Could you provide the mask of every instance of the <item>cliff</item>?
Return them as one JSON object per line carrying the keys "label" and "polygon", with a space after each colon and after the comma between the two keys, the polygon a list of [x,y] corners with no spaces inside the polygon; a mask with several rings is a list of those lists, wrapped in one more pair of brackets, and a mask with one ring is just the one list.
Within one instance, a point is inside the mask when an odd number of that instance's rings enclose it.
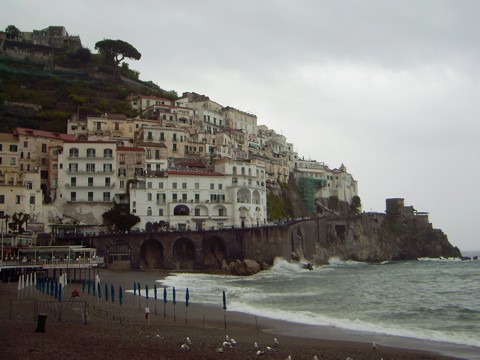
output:
{"label": "cliff", "polygon": [[461,257],[460,250],[450,244],[447,237],[441,230],[433,229],[429,223],[412,221],[404,217],[393,219],[388,214],[362,214],[357,216],[332,218],[326,221],[325,241],[316,243],[313,257],[316,263],[326,263],[331,257],[338,257],[344,260],[350,260],[366,262],[379,262],[391,260],[413,260],[423,257],[435,258],[444,257]]}

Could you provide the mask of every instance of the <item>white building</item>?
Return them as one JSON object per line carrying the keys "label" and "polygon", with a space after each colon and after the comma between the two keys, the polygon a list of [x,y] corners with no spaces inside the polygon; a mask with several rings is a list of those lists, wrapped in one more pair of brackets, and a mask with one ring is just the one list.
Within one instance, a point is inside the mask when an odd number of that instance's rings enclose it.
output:
{"label": "white building", "polygon": [[140,217],[141,221],[136,227],[142,230],[148,230],[156,224],[168,224],[170,228],[182,230],[194,229],[198,230],[236,226],[255,226],[264,224],[267,218],[266,209],[266,199],[265,170],[248,163],[222,162],[216,165],[215,172],[171,170],[163,172],[163,176],[147,177],[132,185],[130,192],[130,211]]}

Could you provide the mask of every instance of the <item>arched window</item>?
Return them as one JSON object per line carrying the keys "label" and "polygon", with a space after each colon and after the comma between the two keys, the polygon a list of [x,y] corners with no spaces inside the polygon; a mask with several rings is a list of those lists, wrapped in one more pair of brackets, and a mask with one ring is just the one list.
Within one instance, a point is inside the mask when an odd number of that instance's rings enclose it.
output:
{"label": "arched window", "polygon": [[174,215],[179,216],[187,216],[190,214],[190,210],[189,210],[188,206],[184,205],[177,205],[174,209]]}
{"label": "arched window", "polygon": [[77,157],[79,156],[79,152],[78,148],[71,148],[69,151],[69,157]]}
{"label": "arched window", "polygon": [[243,166],[241,169],[241,175],[245,175],[245,169]]}
{"label": "arched window", "polygon": [[104,158],[111,158],[113,157],[113,153],[112,149],[104,149]]}
{"label": "arched window", "polygon": [[251,176],[251,168],[248,168],[248,175]]}
{"label": "arched window", "polygon": [[152,201],[152,195],[153,194],[149,193],[147,195],[147,201]]}
{"label": "arched window", "polygon": [[87,151],[87,156],[88,158],[92,158],[96,156],[96,152],[94,148],[88,148]]}
{"label": "arched window", "polygon": [[147,209],[147,216],[152,216],[152,209],[153,208],[149,207]]}
{"label": "arched window", "polygon": [[233,174],[236,175],[237,173],[237,169],[235,165],[233,168]]}

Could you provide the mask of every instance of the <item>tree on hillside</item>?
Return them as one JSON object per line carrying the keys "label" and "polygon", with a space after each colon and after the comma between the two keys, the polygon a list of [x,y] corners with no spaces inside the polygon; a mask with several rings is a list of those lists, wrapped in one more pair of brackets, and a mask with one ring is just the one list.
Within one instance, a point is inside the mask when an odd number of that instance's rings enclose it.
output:
{"label": "tree on hillside", "polygon": [[117,72],[117,68],[122,61],[127,58],[138,60],[141,58],[141,55],[135,47],[125,41],[119,40],[103,39],[105,40],[100,41],[95,44],[95,48],[103,57],[106,63],[110,65],[114,66],[113,73],[114,79]]}
{"label": "tree on hillside", "polygon": [[7,37],[14,39],[18,37],[20,33],[20,31],[17,27],[13,25],[10,25],[6,27],[5,32],[7,35]]}
{"label": "tree on hillside", "polygon": [[350,209],[354,214],[358,214],[361,208],[362,204],[361,205],[361,200],[359,196],[356,195],[352,197],[350,205]]}
{"label": "tree on hillside", "polygon": [[115,204],[113,208],[105,212],[102,216],[104,221],[111,231],[115,231],[117,230],[123,232],[128,231],[141,220],[139,217],[130,213],[128,205]]}

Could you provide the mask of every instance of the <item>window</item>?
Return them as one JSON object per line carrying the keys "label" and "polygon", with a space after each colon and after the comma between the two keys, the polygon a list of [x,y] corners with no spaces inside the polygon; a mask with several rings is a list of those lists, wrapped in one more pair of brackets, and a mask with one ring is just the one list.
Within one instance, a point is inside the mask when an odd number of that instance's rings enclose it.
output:
{"label": "window", "polygon": [[198,190],[199,190],[199,183],[195,183],[195,189]]}
{"label": "window", "polygon": [[163,182],[159,182],[158,184],[158,188],[161,189],[163,189]]}
{"label": "window", "polygon": [[76,200],[76,192],[71,192],[70,195],[70,201],[75,202]]}
{"label": "window", "polygon": [[115,123],[114,126],[115,126],[115,130],[120,130],[120,124],[119,123]]}
{"label": "window", "polygon": [[95,164],[91,163],[87,163],[86,166],[86,171],[89,172],[95,172]]}
{"label": "window", "polygon": [[28,148],[28,141],[24,141],[24,146],[23,144],[24,148]]}
{"label": "window", "polygon": [[124,180],[120,180],[119,184],[120,188],[120,189],[124,189],[125,187],[125,181]]}
{"label": "window", "polygon": [[177,151],[177,144],[174,143],[173,146],[172,151],[175,152]]}
{"label": "window", "polygon": [[172,183],[172,188],[175,189],[177,189],[177,183],[175,182]]}
{"label": "window", "polygon": [[177,141],[177,134],[175,133],[173,133],[173,141]]}
{"label": "window", "polygon": [[13,144],[9,147],[10,152],[17,152],[18,148],[18,146]]}
{"label": "window", "polygon": [[29,189],[33,189],[33,183],[29,181],[29,182],[26,183],[26,188]]}
{"label": "window", "polygon": [[88,192],[88,201],[91,201],[89,202],[93,201],[93,192]]}
{"label": "window", "polygon": [[92,148],[88,148],[87,151],[87,157],[90,158],[94,158],[96,154],[96,150]]}
{"label": "window", "polygon": [[112,149],[104,149],[104,158],[111,158],[113,157],[113,153]]}
{"label": "window", "polygon": [[105,185],[106,187],[110,187],[111,183],[111,179],[110,177],[106,177],[105,180]]}
{"label": "window", "polygon": [[21,196],[20,195],[16,195],[16,199],[15,203],[18,204],[22,203],[21,202]]}
{"label": "window", "polygon": [[221,190],[222,188],[222,184],[218,184],[218,189]]}
{"label": "window", "polygon": [[147,209],[147,216],[152,216],[152,209],[153,208],[149,207]]}
{"label": "window", "polygon": [[149,193],[147,195],[147,201],[152,201],[152,195],[153,194]]}
{"label": "window", "polygon": [[195,207],[194,212],[195,216],[200,216],[200,209],[196,208]]}
{"label": "window", "polygon": [[156,160],[160,159],[160,152],[157,148],[154,152],[154,156]]}
{"label": "window", "polygon": [[187,195],[188,194],[184,193],[182,195],[182,201],[185,202],[187,201]]}
{"label": "window", "polygon": [[0,195],[0,204],[4,204],[5,202],[5,195]]}
{"label": "window", "polygon": [[233,168],[233,173],[234,175],[237,174],[237,169],[235,165]]}
{"label": "window", "polygon": [[35,196],[33,195],[34,196],[30,196],[30,202],[29,200],[30,204],[31,205],[35,205]]}
{"label": "window", "polygon": [[108,202],[110,201],[110,192],[103,192],[103,201]]}
{"label": "window", "polygon": [[157,215],[162,216],[164,215],[163,210],[164,209],[159,209],[159,214]]}
{"label": "window", "polygon": [[78,157],[79,155],[79,150],[76,148],[71,148],[69,151],[69,157]]}
{"label": "window", "polygon": [[93,177],[88,177],[88,186],[91,187],[93,186],[94,182]]}
{"label": "window", "polygon": [[109,172],[113,172],[113,165],[111,164],[104,164],[103,167],[103,171],[109,173]]}
{"label": "window", "polygon": [[41,158],[41,165],[43,166],[47,166],[47,158]]}
{"label": "window", "polygon": [[77,181],[76,177],[72,177],[70,180],[70,183],[71,187],[75,187],[77,182]]}
{"label": "window", "polygon": [[165,137],[163,132],[161,132],[160,135],[160,140],[163,141],[165,140]]}
{"label": "window", "polygon": [[195,194],[195,203],[196,203],[200,202],[200,194]]}
{"label": "window", "polygon": [[119,168],[119,176],[126,176],[126,168]]}
{"label": "window", "polygon": [[210,189],[213,190],[214,188],[214,183],[210,183]]}
{"label": "window", "polygon": [[69,172],[78,172],[78,164],[76,163],[70,163],[69,166]]}
{"label": "window", "polygon": [[183,183],[182,184],[182,189],[187,189],[187,183],[185,182]]}
{"label": "window", "polygon": [[125,163],[125,154],[120,154],[120,163],[123,164]]}
{"label": "window", "polygon": [[172,195],[172,201],[175,202],[177,201],[177,195],[178,194],[174,193]]}
{"label": "window", "polygon": [[224,209],[222,208],[219,209],[219,214],[217,215],[221,216],[224,216]]}
{"label": "window", "polygon": [[147,183],[147,188],[151,189],[152,187],[152,182],[150,181],[148,182]]}
{"label": "window", "polygon": [[13,158],[12,156],[10,163],[12,165],[16,165],[16,158]]}
{"label": "window", "polygon": [[43,143],[41,145],[41,151],[44,153],[48,152],[47,151],[47,144]]}

